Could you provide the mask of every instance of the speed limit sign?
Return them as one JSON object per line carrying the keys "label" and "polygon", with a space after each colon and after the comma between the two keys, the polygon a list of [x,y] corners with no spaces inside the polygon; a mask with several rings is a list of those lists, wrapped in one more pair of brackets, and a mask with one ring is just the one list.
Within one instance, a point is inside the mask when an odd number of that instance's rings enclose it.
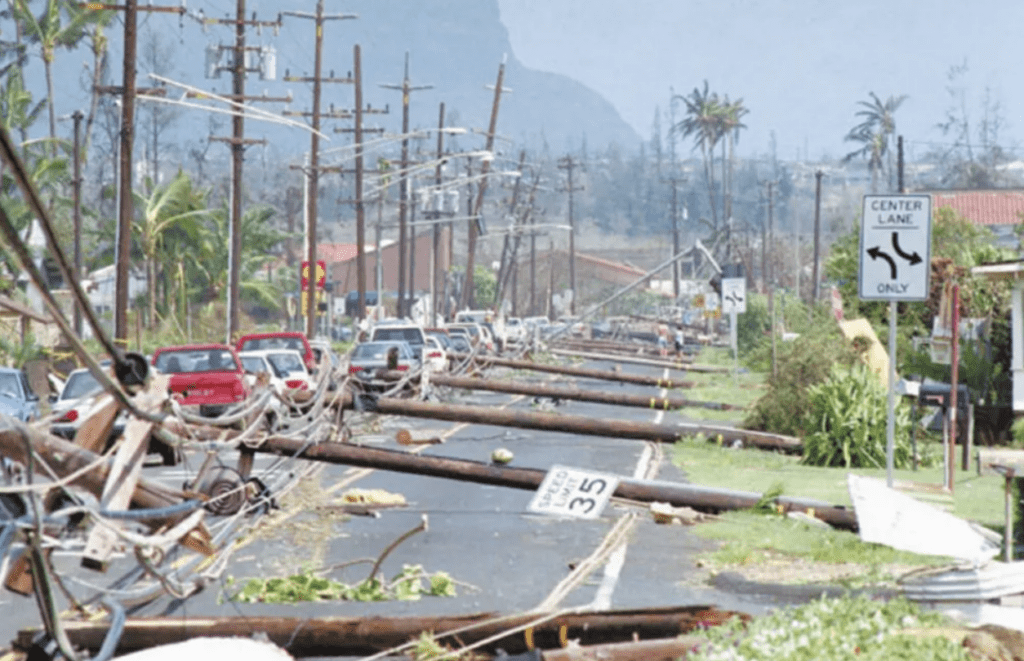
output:
{"label": "speed limit sign", "polygon": [[599,517],[617,487],[619,479],[613,475],[557,465],[553,465],[549,470],[527,508],[530,512],[555,516],[594,519]]}

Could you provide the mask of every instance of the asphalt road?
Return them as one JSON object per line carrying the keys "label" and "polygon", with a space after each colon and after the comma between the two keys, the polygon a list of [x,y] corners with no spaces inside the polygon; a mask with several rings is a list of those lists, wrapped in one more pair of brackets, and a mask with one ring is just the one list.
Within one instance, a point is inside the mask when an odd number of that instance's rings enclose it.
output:
{"label": "asphalt road", "polygon": [[[404,565],[422,565],[427,572],[445,571],[460,583],[455,598],[425,597],[418,601],[356,602],[341,601],[280,605],[239,603],[222,598],[233,588],[217,582],[185,600],[164,597],[132,610],[133,614],[184,617],[203,615],[281,615],[301,617],[452,614],[488,611],[510,613],[539,607],[613,609],[702,604],[758,615],[785,601],[807,599],[739,582],[719,581],[715,588],[694,561],[710,545],[685,527],[655,524],[648,515],[634,507],[613,503],[595,520],[559,518],[526,513],[532,492],[429,477],[293,462],[281,464],[273,456],[257,455],[256,473],[283,484],[307,470],[295,492],[313,503],[340,495],[347,487],[378,488],[404,495],[408,507],[384,510],[378,518],[341,515],[326,509],[307,512],[273,526],[233,554],[224,575],[242,580],[333,566],[330,577],[353,584],[367,576],[373,558],[426,515],[429,528],[397,546],[380,568],[385,577],[398,573]],[[555,464],[625,476],[647,476],[682,481],[688,478],[671,463],[670,450],[640,441],[420,420],[384,419],[378,431],[353,438],[353,442],[395,449],[394,431],[402,427],[414,430],[414,435],[444,434],[445,443],[424,448],[425,454],[488,461],[493,450],[502,446],[514,452],[513,466],[547,469]],[[437,391],[442,400],[491,406],[534,407],[596,418],[665,422],[695,422],[670,413],[569,401],[558,403],[493,394]],[[57,570],[70,576],[69,589],[84,597],[99,584],[123,599],[134,595],[118,591],[116,580],[136,565],[135,558],[119,558],[104,575],[79,569],[75,553],[56,552]],[[18,629],[40,622],[33,598],[0,593],[0,649]],[[565,585],[575,567],[592,555],[616,525],[628,525],[627,543],[602,556],[593,571]],[[578,387],[657,395],[658,389],[579,378]],[[189,474],[181,468],[148,467],[145,475],[179,487]],[[622,363],[624,372],[663,374],[660,369]],[[610,368],[610,362],[591,362],[586,367]],[[516,371],[516,378],[545,379]],[[230,534],[213,523],[214,533]],[[189,458],[194,471],[198,457]]]}

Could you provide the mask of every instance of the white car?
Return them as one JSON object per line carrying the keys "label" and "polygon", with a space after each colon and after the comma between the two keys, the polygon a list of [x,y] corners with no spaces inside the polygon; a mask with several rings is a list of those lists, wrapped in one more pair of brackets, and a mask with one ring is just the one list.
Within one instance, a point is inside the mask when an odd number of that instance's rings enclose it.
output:
{"label": "white car", "polygon": [[526,326],[519,317],[509,317],[505,322],[506,343],[509,345],[518,345],[526,340]]}
{"label": "white car", "polygon": [[425,343],[423,348],[422,365],[433,372],[442,372],[446,370],[448,361],[447,352],[439,340],[435,337],[428,335],[425,339]]}
{"label": "white car", "polygon": [[262,371],[268,373],[272,387],[280,395],[286,395],[301,391],[309,391],[313,386],[313,378],[307,369],[301,355],[296,350],[278,349],[240,352],[239,357],[242,361],[243,369],[248,373],[257,374]]}

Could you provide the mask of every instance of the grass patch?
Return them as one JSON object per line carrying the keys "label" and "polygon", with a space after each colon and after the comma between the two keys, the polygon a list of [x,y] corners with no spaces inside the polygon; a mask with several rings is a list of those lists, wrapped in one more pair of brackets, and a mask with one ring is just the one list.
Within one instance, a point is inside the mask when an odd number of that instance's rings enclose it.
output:
{"label": "grass patch", "polygon": [[745,414],[744,410],[753,405],[765,392],[765,375],[757,372],[747,372],[731,375],[695,372],[688,372],[685,379],[694,383],[694,387],[672,391],[672,395],[700,401],[730,404],[740,410],[720,411],[698,407],[685,407],[676,412],[689,418],[737,423],[741,422]]}
{"label": "grass patch", "polygon": [[[886,469],[861,469],[825,468],[800,465],[799,457],[752,449],[736,450],[698,439],[689,438],[676,443],[673,449],[673,460],[695,484],[763,493],[781,482],[784,496],[818,499],[837,505],[852,505],[847,488],[847,473],[885,479]],[[976,472],[957,470],[955,478],[954,515],[1001,531],[1003,526],[1003,478],[996,476],[978,476]],[[943,484],[942,466],[914,470],[905,469],[893,471],[894,480]]]}
{"label": "grass patch", "polygon": [[695,526],[694,531],[701,537],[721,542],[721,548],[702,556],[702,561],[713,568],[734,566],[767,565],[768,575],[780,580],[785,579],[779,565],[795,560],[836,565],[856,565],[850,576],[837,579],[832,574],[816,572],[801,564],[795,570],[797,577],[803,575],[808,583],[824,580],[856,587],[892,581],[895,567],[895,574],[905,573],[907,567],[948,563],[948,558],[925,556],[896,550],[886,546],[862,542],[854,532],[820,528],[799,520],[747,511],[726,512],[719,520]]}

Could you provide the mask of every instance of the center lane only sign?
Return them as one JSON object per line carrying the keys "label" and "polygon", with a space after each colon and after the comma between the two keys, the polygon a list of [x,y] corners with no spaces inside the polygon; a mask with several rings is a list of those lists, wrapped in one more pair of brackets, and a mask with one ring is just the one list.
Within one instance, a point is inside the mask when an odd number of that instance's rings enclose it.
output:
{"label": "center lane only sign", "polygon": [[927,299],[929,294],[931,214],[931,197],[927,195],[865,195],[863,203],[863,212],[861,228],[859,298],[869,300],[910,301]]}

